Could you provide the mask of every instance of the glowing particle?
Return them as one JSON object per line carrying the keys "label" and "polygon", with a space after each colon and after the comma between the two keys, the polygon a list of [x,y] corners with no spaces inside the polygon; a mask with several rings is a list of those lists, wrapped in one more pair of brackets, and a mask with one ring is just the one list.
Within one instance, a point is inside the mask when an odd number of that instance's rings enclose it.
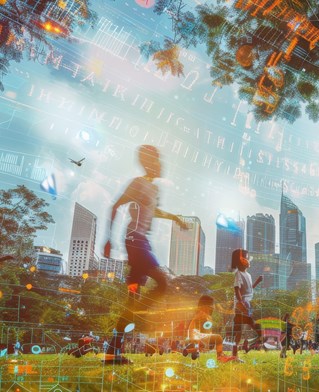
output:
{"label": "glowing particle", "polygon": [[206,367],[209,368],[216,368],[218,367],[214,359],[208,359],[206,362]]}
{"label": "glowing particle", "polygon": [[207,321],[203,324],[203,328],[206,330],[207,330],[211,329],[213,325],[211,321]]}
{"label": "glowing particle", "polygon": [[171,368],[167,368],[165,372],[165,375],[168,377],[173,377],[175,373],[173,369]]}

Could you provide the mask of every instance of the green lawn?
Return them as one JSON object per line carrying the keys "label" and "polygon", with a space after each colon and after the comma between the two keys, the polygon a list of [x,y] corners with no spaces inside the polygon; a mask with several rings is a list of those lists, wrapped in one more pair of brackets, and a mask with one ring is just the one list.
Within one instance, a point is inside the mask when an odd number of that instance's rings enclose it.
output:
{"label": "green lawn", "polygon": [[288,350],[288,359],[280,359],[278,351],[265,352],[261,351],[252,351],[247,354],[241,353],[240,357],[246,362],[242,363],[232,362],[215,366],[216,362],[216,352],[201,354],[197,361],[179,354],[154,355],[150,358],[142,354],[127,355],[134,363],[130,365],[103,365],[99,355],[90,354],[78,359],[66,354],[56,354],[24,355],[17,357],[11,355],[7,358],[0,358],[1,374],[0,391],[14,391],[18,392],[33,391],[41,392],[46,391],[59,392],[70,391],[74,392],[79,391],[84,392],[107,391],[117,392],[128,391],[134,392],[139,391],[201,391],[205,392],[214,391],[218,392],[253,391],[314,392],[319,390],[319,354],[311,356],[309,352],[294,355]]}

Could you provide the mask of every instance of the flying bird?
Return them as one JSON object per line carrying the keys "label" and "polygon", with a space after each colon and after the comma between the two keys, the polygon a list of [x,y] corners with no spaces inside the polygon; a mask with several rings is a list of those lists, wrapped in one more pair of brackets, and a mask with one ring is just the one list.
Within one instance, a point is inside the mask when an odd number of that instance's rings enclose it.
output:
{"label": "flying bird", "polygon": [[80,159],[82,160],[76,161],[70,158],[68,158],[71,162],[72,163],[73,163],[78,166],[80,167],[82,164],[82,162],[86,159],[84,158]]}

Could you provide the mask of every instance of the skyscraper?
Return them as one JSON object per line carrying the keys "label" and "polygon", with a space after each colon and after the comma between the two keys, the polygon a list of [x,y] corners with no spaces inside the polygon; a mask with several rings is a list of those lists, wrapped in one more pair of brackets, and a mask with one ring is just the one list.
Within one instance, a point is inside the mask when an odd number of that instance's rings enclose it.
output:
{"label": "skyscraper", "polygon": [[319,282],[319,242],[315,244],[315,273],[316,281]]}
{"label": "skyscraper", "polygon": [[272,215],[258,213],[254,215],[247,217],[247,243],[246,248],[250,253],[267,254],[275,254],[275,221]]}
{"label": "skyscraper", "polygon": [[68,263],[68,274],[72,276],[81,276],[84,270],[92,269],[94,264],[94,251],[96,235],[96,231],[97,217],[91,212],[76,202],[75,204],[72,229],[70,243]]}
{"label": "skyscraper", "polygon": [[289,290],[294,289],[300,282],[309,280],[309,267],[307,263],[306,236],[306,220],[299,208],[286,196],[282,194],[281,198],[280,217],[280,258],[285,261],[290,265],[290,272],[287,278],[287,289]]}
{"label": "skyscraper", "polygon": [[231,264],[232,252],[236,249],[244,247],[244,229],[245,225],[243,220],[236,222],[236,230],[230,230],[229,228],[225,228],[217,226],[216,243],[215,273],[217,274],[220,272],[227,272],[231,270]]}
{"label": "skyscraper", "polygon": [[306,237],[306,220],[299,208],[286,196],[282,194],[281,198],[280,217],[280,254],[282,259],[300,262],[307,262]]}
{"label": "skyscraper", "polygon": [[125,280],[125,271],[127,267],[127,260],[120,260],[111,258],[107,258],[103,257],[100,260],[100,264],[99,269],[100,273],[104,274],[104,276],[111,280],[115,278],[119,279],[120,280]]}
{"label": "skyscraper", "polygon": [[172,223],[171,240],[170,246],[169,267],[176,275],[203,275],[204,269],[205,238],[205,235],[201,227],[201,223],[198,217],[190,217],[186,216],[181,218],[188,226],[188,230],[183,230],[174,222]]}

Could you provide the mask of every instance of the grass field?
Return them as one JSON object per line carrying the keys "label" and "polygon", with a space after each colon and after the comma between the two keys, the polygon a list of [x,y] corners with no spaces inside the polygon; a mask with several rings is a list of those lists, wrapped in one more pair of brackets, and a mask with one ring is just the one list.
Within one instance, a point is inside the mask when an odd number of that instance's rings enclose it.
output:
{"label": "grass field", "polygon": [[147,357],[143,354],[131,354],[125,355],[134,363],[129,365],[103,365],[101,361],[101,354],[95,355],[91,353],[81,358],[75,358],[66,354],[49,354],[10,356],[6,358],[0,358],[0,391],[24,392],[28,391],[51,392],[77,391],[86,392],[109,391],[115,392],[130,391],[174,391],[178,392],[187,391],[220,392],[257,391],[314,392],[319,390],[319,354],[312,355],[308,352],[294,355],[289,351],[286,359],[280,359],[278,351],[252,351],[247,354],[241,353],[240,357],[246,362],[242,363],[232,362],[224,364],[216,363],[216,352],[201,354],[197,360],[193,360],[189,357],[184,357],[180,354],[166,354]]}

